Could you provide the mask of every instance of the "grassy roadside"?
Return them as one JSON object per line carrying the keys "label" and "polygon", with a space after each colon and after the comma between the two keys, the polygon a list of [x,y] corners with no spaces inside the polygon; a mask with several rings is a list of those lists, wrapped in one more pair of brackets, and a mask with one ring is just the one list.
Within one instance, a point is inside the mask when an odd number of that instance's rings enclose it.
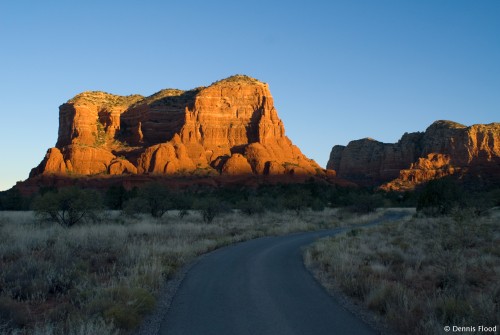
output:
{"label": "grassy roadside", "polygon": [[500,324],[500,226],[498,217],[473,218],[461,212],[451,217],[435,218],[418,218],[361,229],[354,229],[335,237],[322,239],[307,249],[304,255],[304,261],[323,285],[332,292],[345,294],[360,307],[368,311],[396,332],[404,334],[443,334],[445,326],[479,326],[494,326]]}
{"label": "grassy roadside", "polygon": [[248,216],[237,212],[228,213],[216,218],[211,225],[204,223],[200,214],[193,211],[181,219],[176,211],[169,212],[160,219],[154,219],[149,216],[125,217],[118,212],[108,212],[100,223],[79,225],[66,228],[53,223],[41,223],[36,221],[31,212],[0,212],[0,318],[0,334],[129,334],[154,307],[157,295],[164,284],[179,268],[197,256],[225,245],[261,236],[286,234],[293,232],[331,228],[372,219],[383,212],[360,217],[343,213],[335,209],[326,209],[320,212],[305,210],[298,215],[295,211]]}

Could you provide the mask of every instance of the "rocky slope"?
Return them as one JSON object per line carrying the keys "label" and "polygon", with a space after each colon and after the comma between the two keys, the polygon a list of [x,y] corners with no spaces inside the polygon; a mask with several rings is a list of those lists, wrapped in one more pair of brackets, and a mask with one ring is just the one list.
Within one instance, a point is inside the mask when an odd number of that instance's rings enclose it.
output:
{"label": "rocky slope", "polygon": [[338,176],[363,185],[382,185],[381,188],[387,190],[404,190],[413,189],[416,185],[432,179],[450,175],[454,175],[460,178],[492,181],[496,182],[500,181],[500,123],[482,124],[473,125],[469,127],[450,121],[435,121],[424,133],[405,133],[397,143],[391,144],[379,142],[369,138],[353,141],[346,146],[333,146],[327,168],[336,170]]}
{"label": "rocky slope", "polygon": [[90,176],[123,175],[192,175],[196,176],[223,175],[325,175],[325,171],[314,161],[304,156],[285,134],[283,123],[278,117],[268,85],[250,77],[238,75],[216,82],[209,86],[186,91],[167,89],[147,97],[136,95],[124,97],[101,92],[84,92],[60,106],[58,139],[55,147],[49,149],[41,164],[30,172],[30,178],[51,175]]}

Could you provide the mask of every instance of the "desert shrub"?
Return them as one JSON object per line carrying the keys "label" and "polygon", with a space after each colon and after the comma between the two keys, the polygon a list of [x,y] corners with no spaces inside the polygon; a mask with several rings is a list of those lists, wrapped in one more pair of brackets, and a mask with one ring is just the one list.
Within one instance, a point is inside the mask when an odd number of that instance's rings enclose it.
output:
{"label": "desert shrub", "polygon": [[147,209],[152,216],[156,218],[162,217],[167,211],[173,207],[171,196],[170,192],[167,187],[161,184],[157,183],[150,183],[142,187],[139,191],[138,197],[144,199],[147,205]]}
{"label": "desert shrub", "polygon": [[2,282],[2,288],[5,293],[19,301],[30,301],[43,299],[49,296],[57,296],[65,294],[73,288],[78,278],[78,274],[74,266],[71,262],[53,262],[45,260],[36,260],[24,257],[8,263],[3,268],[3,272],[0,278]]}
{"label": "desert shrub", "polygon": [[113,306],[105,312],[105,318],[113,321],[116,326],[122,329],[132,329],[139,325],[140,321],[140,315],[133,311],[131,311],[129,307],[125,305],[118,304]]}
{"label": "desert shrub", "polygon": [[265,212],[265,211],[264,207],[261,201],[256,197],[251,197],[246,200],[240,201],[237,206],[242,213],[249,216],[256,214],[261,214]]}
{"label": "desert shrub", "polygon": [[113,324],[122,329],[131,330],[137,327],[141,321],[141,317],[148,313],[154,308],[155,300],[151,293],[144,289],[140,288],[118,287],[111,290],[110,297],[114,303],[108,309],[104,311],[104,317],[113,322]]}
{"label": "desert shrub", "polygon": [[284,207],[289,210],[293,210],[299,216],[300,212],[307,208],[311,200],[311,196],[309,192],[305,191],[306,192],[296,193],[290,194],[285,197],[284,202]]}
{"label": "desert shrub", "polygon": [[96,191],[90,190],[86,190],[75,187],[69,187],[67,188],[62,188],[56,192],[52,191],[37,197],[32,204],[37,217],[43,220],[48,220],[57,222],[64,226],[72,226],[82,221],[97,221],[99,212],[102,208],[100,195]]}
{"label": "desert shrub", "polygon": [[193,200],[194,202],[193,196],[190,195],[185,193],[178,193],[172,195],[172,206],[179,211],[178,215],[181,219],[185,217],[185,216],[189,214],[189,210],[192,209],[193,205]]}
{"label": "desert shrub", "polygon": [[463,191],[459,185],[455,181],[450,178],[440,178],[442,179],[431,180],[422,189],[417,202],[417,211],[430,216],[437,216],[450,214],[455,207],[461,207],[466,205],[463,198]]}
{"label": "desert shrub", "polygon": [[47,295],[49,286],[47,281],[43,278],[47,269],[46,262],[38,262],[31,259],[21,258],[4,267],[3,279],[4,283],[3,288],[13,298],[20,301],[25,301],[42,297]]}
{"label": "desert shrub", "polygon": [[325,203],[319,199],[317,198],[313,198],[310,204],[311,209],[314,211],[323,211],[325,208]]}
{"label": "desert shrub", "polygon": [[143,213],[148,213],[149,211],[147,200],[143,198],[137,197],[127,200],[123,205],[123,213],[128,216],[133,217],[134,217],[138,214]]}
{"label": "desert shrub", "polygon": [[349,211],[354,213],[365,214],[375,211],[377,208],[382,206],[384,201],[381,195],[377,194],[360,194],[354,193],[350,195],[350,204],[348,207]]}
{"label": "desert shrub", "polygon": [[230,211],[230,207],[224,202],[214,197],[209,196],[196,200],[194,204],[194,209],[198,210],[201,214],[204,222],[207,223],[212,223],[215,218],[225,212]]}
{"label": "desert shrub", "polygon": [[454,296],[442,296],[436,303],[435,311],[436,315],[440,321],[444,324],[456,324],[469,317],[472,313],[472,309],[469,302],[464,299],[458,298]]}
{"label": "desert shrub", "polygon": [[6,191],[0,192],[0,210],[27,210],[29,207],[30,199],[24,196],[20,193],[18,189],[14,188]]}
{"label": "desert shrub", "polygon": [[248,198],[251,192],[248,188],[239,186],[231,186],[229,187],[224,187],[213,190],[206,190],[202,194],[224,200],[224,202],[228,204],[232,207],[236,206],[240,202]]}
{"label": "desert shrub", "polygon": [[385,207],[416,207],[417,199],[416,192],[412,191],[406,191],[402,192],[398,191],[381,191],[377,193],[384,198]]}
{"label": "desert shrub", "polygon": [[490,190],[471,192],[464,192],[464,199],[462,203],[462,208],[464,204],[471,209],[477,217],[478,216],[483,215],[487,213],[489,209],[496,206],[500,206],[500,188]]}
{"label": "desert shrub", "polygon": [[263,208],[265,211],[269,211],[275,213],[281,213],[285,210],[284,199],[281,197],[273,197],[266,195],[264,196],[259,196],[260,202],[262,204]]}
{"label": "desert shrub", "polygon": [[117,210],[122,209],[124,204],[130,197],[129,192],[121,185],[114,185],[109,187],[105,194],[104,198],[106,206],[110,209]]}

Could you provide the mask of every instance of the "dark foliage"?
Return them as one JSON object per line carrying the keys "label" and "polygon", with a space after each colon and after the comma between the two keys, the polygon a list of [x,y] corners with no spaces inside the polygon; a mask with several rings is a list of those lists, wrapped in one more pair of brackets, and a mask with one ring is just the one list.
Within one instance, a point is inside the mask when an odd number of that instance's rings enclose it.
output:
{"label": "dark foliage", "polygon": [[9,210],[13,211],[22,210],[28,210],[29,208],[31,199],[22,195],[16,187],[6,191],[0,192],[0,210]]}
{"label": "dark foliage", "polygon": [[417,211],[426,214],[424,215],[434,216],[447,215],[451,213],[454,208],[460,207],[464,207],[466,204],[462,188],[457,183],[457,182],[450,178],[440,178],[442,179],[431,180],[422,189],[418,198],[417,207]]}
{"label": "dark foliage", "polygon": [[146,207],[150,214],[154,217],[158,218],[162,216],[169,210],[172,209],[173,205],[171,198],[171,194],[168,188],[162,184],[156,183],[150,183],[138,190],[138,197],[145,200]]}
{"label": "dark foliage", "polygon": [[226,203],[213,196],[210,196],[202,198],[196,200],[193,206],[195,209],[201,212],[204,223],[210,223],[218,216],[223,213],[231,210],[230,206]]}
{"label": "dark foliage", "polygon": [[189,210],[193,208],[193,202],[194,200],[192,195],[183,192],[181,193],[177,192],[179,193],[172,193],[171,198],[172,208],[178,210],[178,215],[181,219],[185,216],[189,214]]}
{"label": "dark foliage", "polygon": [[64,226],[72,226],[82,221],[89,220],[96,221],[98,217],[98,213],[102,208],[102,203],[100,194],[93,190],[87,190],[74,187],[68,187],[55,191],[49,191],[35,198],[32,205],[33,209],[38,217],[42,219],[57,222]]}
{"label": "dark foliage", "polygon": [[109,209],[118,210],[123,209],[123,206],[126,201],[131,198],[131,193],[126,190],[123,185],[112,185],[105,193],[104,200],[106,205]]}
{"label": "dark foliage", "polygon": [[257,214],[261,214],[266,211],[265,210],[264,206],[262,203],[261,199],[255,196],[252,196],[245,200],[242,201],[237,204],[237,208],[244,214],[249,216]]}
{"label": "dark foliage", "polygon": [[123,213],[124,213],[129,216],[134,217],[138,214],[143,213],[149,213],[149,206],[146,199],[138,197],[134,197],[126,201],[123,205]]}
{"label": "dark foliage", "polygon": [[350,204],[348,207],[349,210],[354,213],[364,214],[369,213],[374,211],[378,208],[383,206],[384,202],[381,194],[356,193],[350,193]]}

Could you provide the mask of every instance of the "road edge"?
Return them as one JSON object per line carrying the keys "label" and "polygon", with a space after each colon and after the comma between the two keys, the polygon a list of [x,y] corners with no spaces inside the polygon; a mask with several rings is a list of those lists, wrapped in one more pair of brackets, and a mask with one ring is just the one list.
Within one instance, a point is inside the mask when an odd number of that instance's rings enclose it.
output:
{"label": "road edge", "polygon": [[[388,220],[378,221],[378,219],[373,222],[360,226],[345,227],[339,234],[318,239],[314,242],[303,247],[302,252],[303,264],[306,269],[323,289],[343,308],[351,313],[360,319],[381,335],[399,335],[396,331],[390,328],[384,320],[375,313],[371,311],[360,303],[351,298],[342,292],[342,291],[335,282],[327,281],[321,274],[317,266],[308,266],[305,258],[307,250],[312,247],[313,244],[324,238],[330,238],[353,229],[364,229],[389,222],[393,222],[397,220]],[[399,218],[400,221],[404,216]]]}

